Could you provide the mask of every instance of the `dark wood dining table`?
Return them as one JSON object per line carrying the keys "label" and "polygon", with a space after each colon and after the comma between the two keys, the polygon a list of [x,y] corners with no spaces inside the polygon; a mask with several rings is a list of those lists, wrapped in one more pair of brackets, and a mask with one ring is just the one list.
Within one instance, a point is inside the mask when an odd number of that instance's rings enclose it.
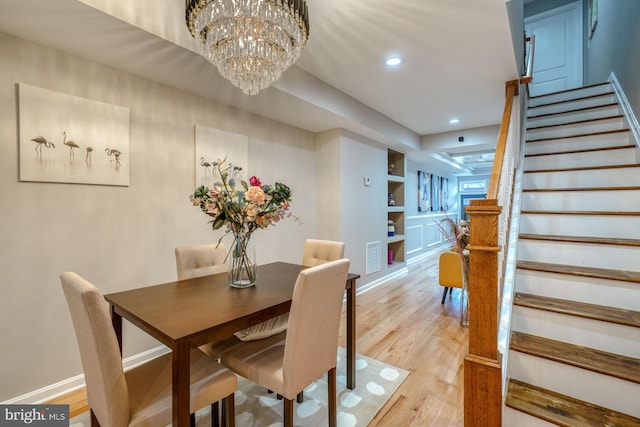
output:
{"label": "dark wood dining table", "polygon": [[[122,318],[126,319],[172,350],[173,426],[189,426],[190,388],[190,352],[192,348],[223,338],[239,330],[289,311],[294,287],[298,274],[305,266],[280,262],[258,266],[256,286],[239,290],[228,286],[227,273],[223,273],[107,294],[105,298],[111,307],[112,322],[122,352]],[[346,318],[347,388],[354,389],[356,384],[355,371],[356,339],[355,319],[356,303],[356,280],[361,276],[349,272],[346,282]]]}

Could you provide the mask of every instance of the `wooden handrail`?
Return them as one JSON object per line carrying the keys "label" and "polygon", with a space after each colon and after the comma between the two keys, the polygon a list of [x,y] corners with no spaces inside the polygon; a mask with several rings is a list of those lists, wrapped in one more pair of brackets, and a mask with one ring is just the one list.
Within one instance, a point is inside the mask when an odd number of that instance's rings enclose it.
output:
{"label": "wooden handrail", "polygon": [[518,80],[513,80],[506,83],[506,97],[498,139],[487,195],[487,199],[497,199],[500,181],[501,173],[503,167],[504,157],[506,149],[507,140],[513,105],[513,99],[516,94],[517,96]]}

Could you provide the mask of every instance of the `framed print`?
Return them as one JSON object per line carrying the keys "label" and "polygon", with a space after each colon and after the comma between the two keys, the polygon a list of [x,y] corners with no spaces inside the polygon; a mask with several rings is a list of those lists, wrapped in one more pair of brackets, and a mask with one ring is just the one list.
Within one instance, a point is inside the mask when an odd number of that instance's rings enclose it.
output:
{"label": "framed print", "polygon": [[110,104],[20,83],[18,87],[19,129],[19,181],[91,184],[123,186],[129,186],[130,151],[129,146],[129,108]]}
{"label": "framed print", "polygon": [[[195,125],[195,187],[204,186],[208,187],[221,178],[213,175],[214,168],[213,167],[214,162],[224,160],[227,165],[231,164],[244,170],[248,169],[248,136],[224,131],[199,125]],[[238,175],[242,178],[242,172]]]}
{"label": "framed print", "polygon": [[431,207],[431,199],[430,195],[431,193],[430,174],[423,171],[418,171],[418,212],[429,212]]}

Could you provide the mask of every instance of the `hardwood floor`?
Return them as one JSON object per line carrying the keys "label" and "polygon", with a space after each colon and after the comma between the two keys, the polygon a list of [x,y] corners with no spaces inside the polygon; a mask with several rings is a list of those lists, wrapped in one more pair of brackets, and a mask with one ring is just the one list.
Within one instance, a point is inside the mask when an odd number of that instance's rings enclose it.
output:
{"label": "hardwood floor", "polygon": [[[459,326],[459,290],[454,290],[452,298],[448,297],[444,305],[441,304],[443,288],[437,282],[438,257],[434,256],[408,267],[409,273],[404,277],[393,280],[359,295],[357,301],[357,352],[409,371],[410,375],[370,423],[368,427],[420,427],[433,426],[442,427],[463,425],[463,359],[468,349],[468,329]],[[71,417],[88,409],[84,389],[48,403],[67,403],[71,405],[70,412]],[[345,346],[345,338],[343,334],[340,338],[340,345]]]}

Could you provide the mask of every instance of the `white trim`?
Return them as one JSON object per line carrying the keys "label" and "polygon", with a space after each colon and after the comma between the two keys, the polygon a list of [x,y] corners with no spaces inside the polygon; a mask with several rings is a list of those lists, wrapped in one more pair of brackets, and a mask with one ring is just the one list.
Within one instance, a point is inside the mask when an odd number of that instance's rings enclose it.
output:
{"label": "white trim", "polygon": [[619,101],[619,103],[628,122],[630,130],[635,140],[636,146],[640,147],[640,125],[626,96],[621,86],[614,73],[612,71],[609,77],[609,81],[612,85]]}
{"label": "white trim", "polygon": [[[76,376],[22,395],[0,403],[3,404],[40,404],[70,393],[79,389],[85,386],[84,374]],[[125,371],[162,355],[170,351],[166,346],[159,346],[154,348],[127,358],[123,360],[123,367]]]}
{"label": "white trim", "polygon": [[395,278],[406,276],[408,270],[406,266],[400,269],[373,281],[368,283],[357,289],[356,295],[360,295],[381,285]]}

